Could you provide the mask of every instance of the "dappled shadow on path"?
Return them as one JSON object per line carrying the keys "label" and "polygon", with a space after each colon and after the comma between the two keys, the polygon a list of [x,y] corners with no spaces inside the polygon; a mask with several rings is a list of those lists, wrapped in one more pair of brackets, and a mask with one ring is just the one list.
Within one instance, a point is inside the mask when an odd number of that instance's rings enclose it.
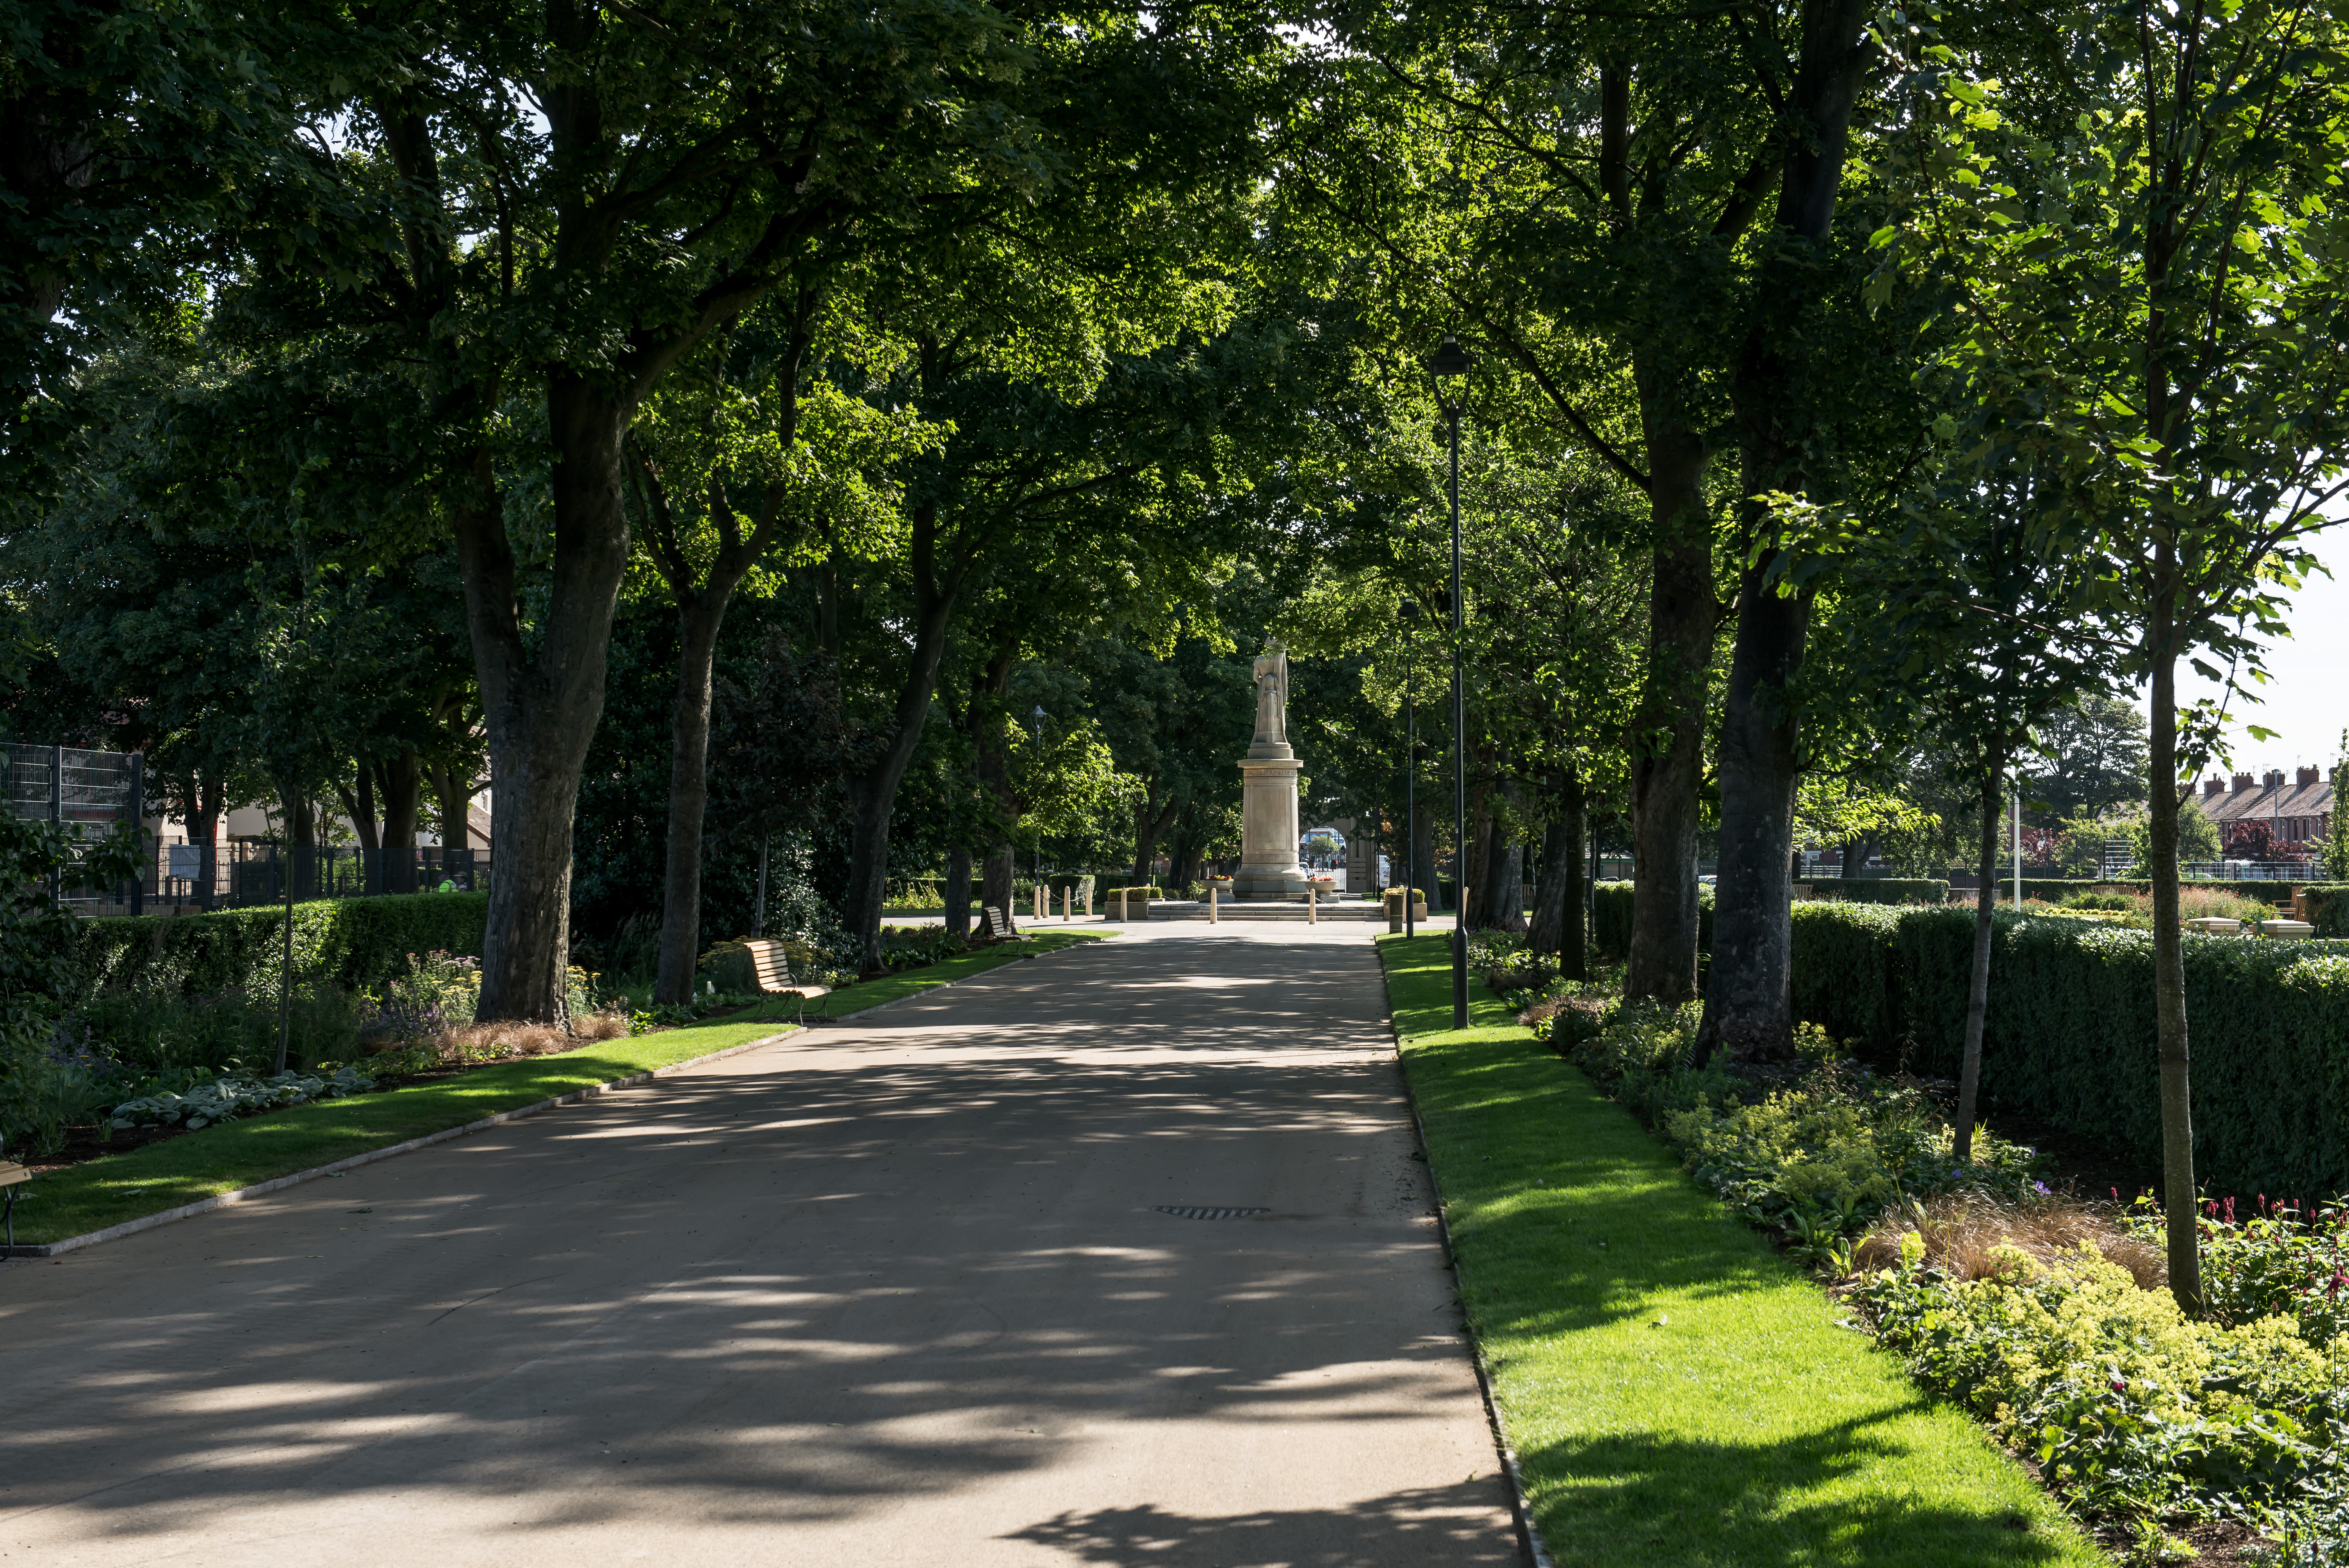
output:
{"label": "dappled shadow on path", "polygon": [[1413,1563],[1454,1568],[1518,1563],[1521,1553],[1515,1536],[1495,1537],[1491,1522],[1491,1486],[1472,1482],[1402,1491],[1341,1509],[1262,1510],[1230,1515],[1196,1517],[1153,1505],[1068,1512],[1014,1532],[1012,1538],[1059,1548],[1077,1563],[1124,1568],[1379,1568]]}
{"label": "dappled shadow on path", "polygon": [[[1454,1313],[1363,965],[1324,961],[1284,974],[1277,950],[1230,987],[1200,986],[1195,958],[1169,944],[1124,975],[1081,950],[749,1056],[78,1255],[66,1268],[0,1275],[0,1373],[11,1383],[11,1419],[0,1433],[0,1517],[13,1528],[50,1510],[123,1542],[246,1522],[271,1508],[419,1499],[494,1508],[494,1532],[526,1532],[641,1515],[669,1492],[704,1522],[775,1525],[887,1516],[914,1498],[1052,1468],[1127,1423],[1206,1425],[1237,1459],[1299,1429],[1332,1450],[1369,1444],[1368,1478],[1466,1382]],[[1396,1492],[1396,1529],[1440,1537],[1444,1506]],[[1262,1220],[1195,1223],[1155,1212],[1185,1204],[1265,1206]],[[1123,1529],[1105,1515],[1069,1515],[1039,1532]]]}

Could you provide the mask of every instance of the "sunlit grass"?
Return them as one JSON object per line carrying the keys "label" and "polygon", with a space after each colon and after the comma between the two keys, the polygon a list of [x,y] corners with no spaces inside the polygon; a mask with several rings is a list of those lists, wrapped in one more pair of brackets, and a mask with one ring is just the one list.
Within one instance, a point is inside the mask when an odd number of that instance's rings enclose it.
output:
{"label": "sunlit grass", "polygon": [[1466,1311],[1494,1370],[1495,1395],[1549,1550],[1558,1563],[1749,1568],[1783,1564],[2089,1564],[2106,1559],[1968,1416],[1927,1397],[1813,1284],[1690,1181],[1663,1146],[1512,1020],[1506,1006],[1474,984],[1470,1029],[1451,1032],[1447,937],[1381,939],[1393,1016],[1453,1237]]}

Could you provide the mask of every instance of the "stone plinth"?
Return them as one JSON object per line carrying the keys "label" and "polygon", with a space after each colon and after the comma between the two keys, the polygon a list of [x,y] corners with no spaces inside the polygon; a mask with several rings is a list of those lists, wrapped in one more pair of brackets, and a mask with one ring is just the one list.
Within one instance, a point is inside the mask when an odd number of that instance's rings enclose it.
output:
{"label": "stone plinth", "polygon": [[1251,756],[1238,762],[1244,779],[1242,863],[1233,879],[1234,897],[1242,900],[1304,901],[1308,876],[1299,861],[1299,779],[1302,765],[1292,757],[1265,758]]}

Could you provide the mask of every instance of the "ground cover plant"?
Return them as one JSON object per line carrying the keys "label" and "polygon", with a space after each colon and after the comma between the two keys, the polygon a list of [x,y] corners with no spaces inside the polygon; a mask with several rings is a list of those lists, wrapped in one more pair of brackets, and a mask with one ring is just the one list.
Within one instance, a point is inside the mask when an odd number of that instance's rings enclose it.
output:
{"label": "ground cover plant", "polygon": [[[41,1173],[22,1192],[17,1218],[18,1242],[36,1244],[85,1233],[620,1078],[678,1063],[794,1028],[792,1003],[771,998],[726,1016],[636,1035],[573,1043],[571,1048],[514,1058],[230,1121]],[[833,999],[833,1015],[840,1017],[1076,943],[1101,940],[1115,931],[1051,932],[859,985]]]}
{"label": "ground cover plant", "polygon": [[2095,1205],[2049,1189],[2033,1151],[1980,1130],[1971,1163],[1953,1161],[1948,1121],[1914,1082],[1884,1078],[1840,1055],[1816,1025],[1801,1032],[1806,1060],[1772,1073],[1699,1064],[1695,1011],[1623,1003],[1592,986],[1553,985],[1516,996],[1530,1026],[1678,1152],[1691,1175],[1748,1220],[1777,1233],[1787,1254],[1831,1280],[1926,1387],[1961,1401],[2129,1561],[2185,1562],[2209,1542],[2244,1547],[2249,1560],[2311,1563],[2349,1561],[2341,1439],[2349,1437],[2349,1216],[2341,1208],[2212,1200],[2200,1221],[2209,1312],[2189,1319],[2167,1290],[2163,1213],[2150,1197]]}
{"label": "ground cover plant", "polygon": [[1513,1008],[1490,994],[1472,997],[1472,1028],[1450,1032],[1446,937],[1381,940],[1402,1058],[1447,1217],[1468,1321],[1492,1369],[1495,1397],[1551,1555],[1562,1564],[2091,1564],[2104,1558],[2016,1465],[1997,1453],[1962,1413],[1927,1396],[1841,1322],[1847,1315],[1757,1233],[1691,1182],[1633,1118],[1513,1021]]}

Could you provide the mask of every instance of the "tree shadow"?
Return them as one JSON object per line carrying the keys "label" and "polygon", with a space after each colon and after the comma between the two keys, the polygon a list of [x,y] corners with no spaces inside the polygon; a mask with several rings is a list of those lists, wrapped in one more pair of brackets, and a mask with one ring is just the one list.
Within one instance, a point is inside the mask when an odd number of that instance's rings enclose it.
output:
{"label": "tree shadow", "polygon": [[1516,1565],[1523,1560],[1516,1534],[1497,1534],[1491,1526],[1495,1505],[1506,1506],[1496,1478],[1446,1486],[1406,1489],[1341,1509],[1262,1510],[1232,1515],[1192,1516],[1150,1504],[1062,1513],[1006,1536],[1058,1549],[1078,1563],[1134,1568],[1415,1568]]}
{"label": "tree shadow", "polygon": [[1938,1496],[1904,1495],[1868,1481],[1866,1471],[1913,1457],[1913,1449],[1892,1427],[1930,1408],[1921,1396],[1904,1407],[1800,1435],[1741,1445],[1626,1433],[1552,1444],[1523,1456],[1538,1522],[1559,1563],[1735,1564],[1742,1568],[2009,1564],[2018,1567],[2076,1560],[2075,1550],[2022,1511],[1962,1501],[1963,1481],[1955,1477]]}

